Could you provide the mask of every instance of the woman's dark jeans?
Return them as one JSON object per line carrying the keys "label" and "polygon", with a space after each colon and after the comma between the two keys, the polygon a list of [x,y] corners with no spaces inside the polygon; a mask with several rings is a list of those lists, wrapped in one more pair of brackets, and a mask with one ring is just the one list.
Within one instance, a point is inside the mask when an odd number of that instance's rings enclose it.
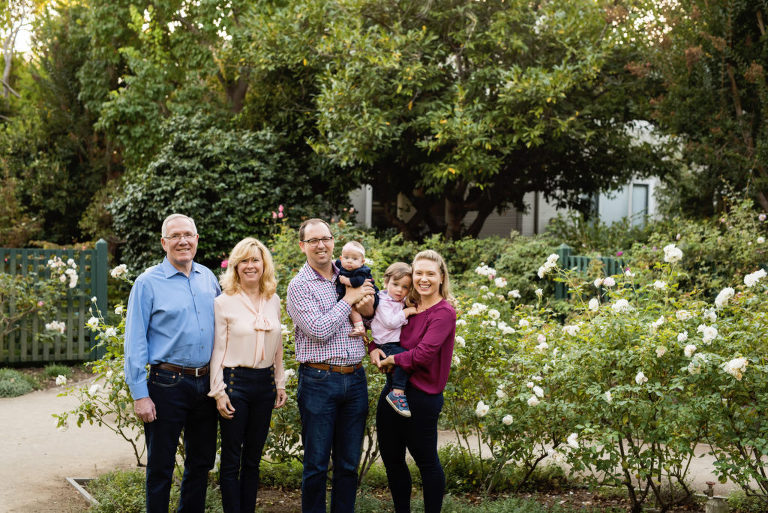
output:
{"label": "woman's dark jeans", "polygon": [[225,513],[254,513],[259,477],[259,469],[262,452],[268,432],[276,396],[276,390],[274,380],[274,367],[259,369],[238,367],[224,369],[224,380],[227,394],[234,409],[234,417],[230,420],[219,417],[221,434],[221,452],[220,481],[223,509]]}
{"label": "woman's dark jeans", "polygon": [[423,488],[425,513],[436,513],[441,510],[445,486],[445,477],[437,452],[437,421],[443,405],[443,394],[429,394],[409,385],[406,392],[412,416],[408,418],[401,416],[390,407],[385,398],[390,389],[386,387],[382,390],[378,403],[376,416],[377,436],[381,455],[386,471],[396,513],[410,513],[410,500],[412,484],[410,473],[406,461],[406,447],[410,453],[421,473]]}

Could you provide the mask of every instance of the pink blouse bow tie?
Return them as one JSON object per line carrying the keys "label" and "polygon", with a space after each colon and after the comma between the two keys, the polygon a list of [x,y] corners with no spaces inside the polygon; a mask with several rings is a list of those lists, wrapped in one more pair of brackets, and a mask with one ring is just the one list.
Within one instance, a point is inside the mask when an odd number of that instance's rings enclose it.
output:
{"label": "pink blouse bow tie", "polygon": [[256,313],[252,328],[256,331],[269,331],[273,328],[271,322],[260,313]]}

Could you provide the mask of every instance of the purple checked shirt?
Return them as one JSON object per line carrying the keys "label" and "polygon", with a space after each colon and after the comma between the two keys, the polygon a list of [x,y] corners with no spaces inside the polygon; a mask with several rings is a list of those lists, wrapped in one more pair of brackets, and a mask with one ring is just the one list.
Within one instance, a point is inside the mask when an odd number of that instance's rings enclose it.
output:
{"label": "purple checked shirt", "polygon": [[344,301],[337,300],[335,283],[338,278],[338,271],[334,265],[334,280],[328,280],[320,275],[306,262],[299,272],[291,281],[287,290],[287,311],[295,326],[295,346],[296,360],[302,363],[327,363],[337,365],[353,365],[361,362],[366,353],[363,337],[349,337],[352,326],[349,320],[350,306]]}

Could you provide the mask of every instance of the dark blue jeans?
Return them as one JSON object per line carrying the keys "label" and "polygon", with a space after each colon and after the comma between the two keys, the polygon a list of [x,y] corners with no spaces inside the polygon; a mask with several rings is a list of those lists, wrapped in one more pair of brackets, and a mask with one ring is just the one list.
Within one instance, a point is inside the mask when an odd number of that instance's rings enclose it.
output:
{"label": "dark blue jeans", "polygon": [[235,411],[232,419],[219,418],[221,433],[221,454],[220,481],[223,509],[225,513],[251,513],[255,512],[259,475],[260,462],[270,423],[276,396],[276,390],[274,380],[274,367],[259,369],[240,367],[224,369],[224,381],[227,387],[226,392]]}
{"label": "dark blue jeans", "polygon": [[365,371],[361,368],[350,374],[319,370],[302,365],[299,370],[297,398],[302,424],[302,440],[304,448],[302,483],[302,513],[326,513],[326,490],[329,459],[333,461],[331,504],[331,513],[348,513],[354,511],[356,495],[357,473],[368,408],[367,381]]}
{"label": "dark blue jeans", "polygon": [[406,447],[413,458],[422,476],[425,513],[437,513],[441,510],[445,486],[445,477],[437,452],[437,421],[443,405],[443,394],[428,394],[410,385],[406,391],[412,415],[410,418],[403,417],[393,410],[384,399],[390,388],[384,387],[379,398],[376,417],[377,435],[381,457],[385,466],[389,485],[396,513],[409,513],[412,484],[411,477],[406,461]]}
{"label": "dark blue jeans", "polygon": [[184,432],[185,457],[178,512],[185,513],[204,512],[208,472],[215,465],[217,412],[214,400],[207,396],[209,389],[209,375],[197,377],[152,368],[148,380],[149,395],[155,405],[157,418],[154,422],[144,424],[147,447],[146,502],[147,513],[168,513],[170,491],[179,437]]}
{"label": "dark blue jeans", "polygon": [[[409,376],[408,373],[399,366],[395,366],[393,371],[387,374],[387,380],[391,387],[398,389],[405,390],[407,385]],[[406,351],[398,342],[394,342],[376,346],[380,349],[388,356],[399,354]]]}

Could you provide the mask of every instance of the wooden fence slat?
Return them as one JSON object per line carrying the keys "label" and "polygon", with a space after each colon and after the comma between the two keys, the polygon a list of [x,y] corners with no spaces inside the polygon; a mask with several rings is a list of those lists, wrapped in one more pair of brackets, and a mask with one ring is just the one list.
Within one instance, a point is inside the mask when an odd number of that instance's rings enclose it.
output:
{"label": "wooden fence slat", "polygon": [[[51,250],[36,248],[26,249],[0,248],[0,272],[12,275],[16,274],[24,276],[35,273],[42,279],[47,279],[50,275],[50,270],[47,266],[47,261],[57,255],[65,262],[72,258],[78,265],[78,284],[76,288],[67,290],[67,296],[58,319],[46,319],[35,317],[26,320],[18,330],[5,337],[0,337],[0,364],[13,362],[38,363],[66,360],[88,360],[97,357],[91,349],[96,341],[92,340],[93,334],[83,325],[89,316],[88,309],[92,304],[91,297],[96,297],[99,308],[105,315],[108,302],[107,293],[107,243],[100,239],[93,250],[55,249]],[[45,330],[44,324],[53,320],[64,320],[68,325],[63,335],[55,337],[53,343],[41,343],[37,336]],[[0,311],[10,315],[15,311],[15,304],[12,300],[0,305]]]}

